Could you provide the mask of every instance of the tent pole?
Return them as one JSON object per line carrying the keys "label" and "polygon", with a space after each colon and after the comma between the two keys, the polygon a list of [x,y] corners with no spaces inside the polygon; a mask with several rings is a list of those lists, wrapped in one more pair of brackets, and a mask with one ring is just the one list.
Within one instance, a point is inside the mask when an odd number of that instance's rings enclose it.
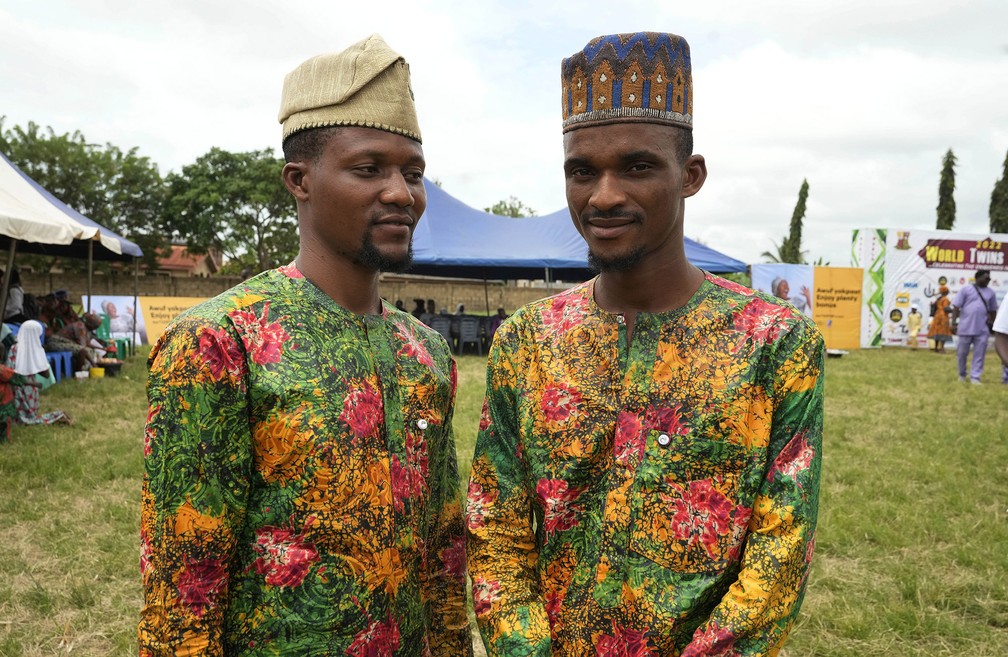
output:
{"label": "tent pole", "polygon": [[0,308],[5,315],[10,279],[15,257],[17,240],[11,238],[8,254],[6,267],[3,274],[2,283],[2,290],[0,290]]}
{"label": "tent pole", "polygon": [[133,295],[132,332],[131,339],[132,351],[134,354],[139,342],[139,337],[137,333],[137,315],[139,311],[138,304],[138,290],[139,268],[139,258],[134,257],[134,278]]}
{"label": "tent pole", "polygon": [[485,302],[486,314],[489,318],[490,314],[490,310],[488,296],[488,283],[485,273],[484,275],[483,281],[484,283],[484,290]]}
{"label": "tent pole", "polygon": [[87,291],[87,312],[91,313],[92,295],[92,286],[93,264],[93,247],[94,241],[89,239],[88,244],[88,268]]}

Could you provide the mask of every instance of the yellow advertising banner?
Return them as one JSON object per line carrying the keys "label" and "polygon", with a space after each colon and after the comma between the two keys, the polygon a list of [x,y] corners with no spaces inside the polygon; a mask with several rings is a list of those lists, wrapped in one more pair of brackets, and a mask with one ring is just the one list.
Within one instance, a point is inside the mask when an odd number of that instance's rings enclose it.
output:
{"label": "yellow advertising banner", "polygon": [[814,267],[814,309],[813,318],[823,334],[827,349],[856,349],[860,347],[863,268]]}
{"label": "yellow advertising banner", "polygon": [[171,320],[184,311],[206,300],[206,298],[149,296],[139,296],[138,300],[146,326],[147,343],[153,344],[160,337]]}

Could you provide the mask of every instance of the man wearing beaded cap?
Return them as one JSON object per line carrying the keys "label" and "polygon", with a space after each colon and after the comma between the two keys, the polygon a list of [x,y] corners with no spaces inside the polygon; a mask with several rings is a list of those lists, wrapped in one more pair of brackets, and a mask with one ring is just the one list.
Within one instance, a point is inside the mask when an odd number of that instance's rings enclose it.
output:
{"label": "man wearing beaded cap", "polygon": [[446,341],[411,316],[378,298],[378,272],[399,269],[409,263],[412,233],[425,208],[424,159],[406,62],[375,34],[342,52],[312,57],[285,79],[279,119],[283,127],[283,181],[297,203],[300,247],[296,261],[254,277],[177,318],[151,351],[141,532],[145,603],[139,629],[140,655],[402,655],[471,655],[472,648],[466,609],[464,539],[452,423],[456,373]]}
{"label": "man wearing beaded cap", "polygon": [[799,610],[813,550],[821,457],[823,341],[812,323],[787,303],[696,269],[686,260],[683,243],[684,199],[700,191],[706,176],[705,160],[692,152],[692,87],[689,49],[684,39],[671,34],[639,33],[598,37],[562,64],[562,90],[566,191],[572,219],[586,242],[596,279],[520,309],[498,328],[489,358],[486,398],[470,477],[467,512],[469,562],[477,618],[489,655],[751,656],[777,654]]}

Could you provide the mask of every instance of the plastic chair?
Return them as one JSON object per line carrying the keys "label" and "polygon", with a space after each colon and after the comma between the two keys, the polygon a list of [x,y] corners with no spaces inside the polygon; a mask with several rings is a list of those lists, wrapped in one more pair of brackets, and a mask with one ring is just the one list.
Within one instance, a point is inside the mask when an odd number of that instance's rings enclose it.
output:
{"label": "plastic chair", "polygon": [[107,341],[110,339],[110,319],[108,315],[104,313],[100,313],[101,323],[96,329],[95,333],[99,339]]}
{"label": "plastic chair", "polygon": [[60,351],[58,352],[46,352],[46,357],[54,376],[54,378],[57,382],[64,378],[69,378],[72,374],[72,351]]}
{"label": "plastic chair", "polygon": [[448,343],[450,350],[454,352],[454,338],[451,334],[451,319],[449,316],[439,315],[435,315],[430,318],[430,322],[429,326],[444,337]]}
{"label": "plastic chair", "polygon": [[478,354],[482,355],[482,328],[480,319],[473,316],[462,316],[460,320],[459,333],[458,354],[461,355],[464,351],[467,344],[475,344]]}

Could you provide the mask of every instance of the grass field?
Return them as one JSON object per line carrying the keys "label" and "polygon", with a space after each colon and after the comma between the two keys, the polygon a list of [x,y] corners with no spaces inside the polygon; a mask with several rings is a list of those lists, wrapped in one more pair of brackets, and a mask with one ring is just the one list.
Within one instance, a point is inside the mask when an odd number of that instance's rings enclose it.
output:
{"label": "grass field", "polygon": [[[998,383],[1000,369],[992,352],[987,359],[986,386],[969,386],[956,382],[954,356],[901,350],[862,351],[827,361],[824,473],[817,554],[802,615],[785,650],[788,657],[927,657],[947,656],[1002,657],[1008,654],[1008,387]],[[130,359],[119,378],[63,382],[44,393],[43,406],[64,408],[78,418],[74,427],[16,427],[12,444],[0,444],[0,655],[7,657],[54,655],[135,655],[135,624],[141,596],[138,572],[138,500],[140,488],[145,369],[142,354]],[[482,397],[483,361],[476,356],[460,359],[460,389],[455,419],[461,470],[467,474]]]}

